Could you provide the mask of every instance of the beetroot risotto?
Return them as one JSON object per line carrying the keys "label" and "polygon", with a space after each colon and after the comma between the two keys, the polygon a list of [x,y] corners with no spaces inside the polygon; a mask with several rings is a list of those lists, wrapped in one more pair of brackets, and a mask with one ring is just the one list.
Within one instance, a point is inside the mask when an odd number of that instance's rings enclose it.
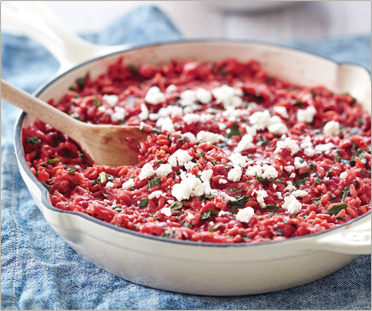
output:
{"label": "beetroot risotto", "polygon": [[117,63],[110,66],[107,73],[93,80],[87,75],[76,82],[58,103],[50,100],[50,104],[81,122],[135,126],[149,133],[147,140],[140,145],[139,163],[135,166],[112,167],[90,163],[76,144],[66,135],[38,120],[22,132],[26,160],[32,172],[50,193],[51,203],[59,209],[84,213],[108,223],[142,233],[171,239],[221,243],[277,241],[320,232],[340,225],[371,210],[371,121],[368,113],[362,112],[356,100],[348,94],[335,94],[321,86],[312,88],[295,85],[269,76],[254,59],[244,63],[231,59],[210,63],[172,61],[162,66],[142,65],[138,67],[123,65],[120,58]]}

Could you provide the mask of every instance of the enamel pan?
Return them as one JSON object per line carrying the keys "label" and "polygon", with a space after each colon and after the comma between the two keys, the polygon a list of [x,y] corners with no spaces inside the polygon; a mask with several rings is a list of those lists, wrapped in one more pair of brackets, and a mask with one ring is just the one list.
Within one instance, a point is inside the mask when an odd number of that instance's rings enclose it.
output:
{"label": "enamel pan", "polygon": [[[22,113],[15,124],[15,149],[21,175],[40,210],[53,228],[73,249],[98,266],[122,278],[145,286],[176,292],[204,295],[241,295],[263,293],[292,287],[319,279],[343,267],[359,255],[371,253],[371,212],[339,227],[316,234],[282,241],[257,244],[219,244],[178,241],[140,234],[127,229],[116,227],[84,214],[60,210],[51,205],[47,191],[37,180],[27,166],[21,142],[22,129],[35,120],[32,116]],[[60,62],[61,68],[57,75],[33,94],[44,100],[54,99],[58,101],[76,79],[89,73],[93,79],[105,72],[108,66],[123,57],[126,64],[163,63],[175,59],[186,60],[215,61],[230,57],[243,61],[252,58],[261,62],[270,75],[299,84],[310,86],[320,85],[339,93],[348,92],[362,104],[363,108],[370,111],[371,99],[371,83],[369,70],[353,64],[342,64],[305,52],[277,46],[254,42],[220,41],[186,41],[130,48],[126,46],[112,47],[94,45],[81,39],[64,28],[41,6],[33,2],[17,4],[18,13],[3,11],[3,19],[17,24],[26,34],[42,43]]]}

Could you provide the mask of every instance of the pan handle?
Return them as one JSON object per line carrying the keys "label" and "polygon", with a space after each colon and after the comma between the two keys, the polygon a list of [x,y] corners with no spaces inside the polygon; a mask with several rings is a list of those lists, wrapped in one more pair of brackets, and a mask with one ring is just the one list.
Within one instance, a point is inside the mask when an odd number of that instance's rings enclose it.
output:
{"label": "pan handle", "polygon": [[313,249],[325,250],[339,253],[360,255],[363,254],[371,254],[371,214],[365,216],[361,219],[349,225],[345,226],[343,231],[340,229],[336,230],[337,234],[331,231],[325,235],[322,234],[320,239],[314,239],[314,244],[310,246]]}
{"label": "pan handle", "polygon": [[64,71],[84,61],[116,51],[127,49],[128,45],[113,46],[99,45],[91,43],[83,39],[71,31],[61,23],[58,20],[42,2],[36,1],[13,1],[2,4],[2,20],[6,21],[20,29],[29,37],[43,45],[57,59],[60,64],[60,68],[59,72]]}

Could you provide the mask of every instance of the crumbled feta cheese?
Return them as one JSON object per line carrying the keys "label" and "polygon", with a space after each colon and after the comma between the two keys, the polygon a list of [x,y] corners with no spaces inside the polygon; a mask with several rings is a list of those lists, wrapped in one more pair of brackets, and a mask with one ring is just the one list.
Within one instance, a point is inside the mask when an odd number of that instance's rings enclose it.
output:
{"label": "crumbled feta cheese", "polygon": [[182,107],[169,105],[168,107],[162,108],[157,112],[159,113],[152,113],[149,115],[149,119],[155,121],[153,120],[157,120],[162,117],[166,117],[168,116],[172,117],[177,116],[183,116],[183,114]]}
{"label": "crumbled feta cheese", "polygon": [[290,165],[289,166],[285,166],[284,169],[285,171],[290,172],[294,170],[294,166]]}
{"label": "crumbled feta cheese", "polygon": [[115,109],[115,114],[114,112],[111,116],[111,120],[114,122],[124,120],[124,119],[126,115],[126,110],[122,107],[117,107],[113,108]]}
{"label": "crumbled feta cheese", "polygon": [[251,207],[245,207],[247,208],[239,209],[239,210],[236,216],[236,219],[242,222],[249,223],[249,222],[254,214],[254,209]]}
{"label": "crumbled feta cheese", "polygon": [[109,181],[109,182],[106,183],[106,187],[108,188],[112,188],[116,185],[115,184]]}
{"label": "crumbled feta cheese", "polygon": [[328,181],[329,179],[329,177],[324,177],[323,179],[324,181]]}
{"label": "crumbled feta cheese", "polygon": [[177,91],[177,86],[173,84],[171,84],[166,88],[165,92],[167,93],[171,93]]}
{"label": "crumbled feta cheese", "polygon": [[339,132],[340,128],[340,126],[339,122],[331,121],[329,121],[329,122],[325,124],[324,129],[324,134],[336,136]]}
{"label": "crumbled feta cheese", "polygon": [[183,172],[181,172],[181,181],[179,184],[175,184],[172,189],[172,196],[174,196],[178,201],[187,200],[192,196],[199,196],[203,195],[206,191],[207,187],[209,187],[209,181],[202,183],[199,178],[198,178],[194,175],[190,174],[186,174]]}
{"label": "crumbled feta cheese", "polygon": [[206,170],[201,173],[201,177],[202,181],[207,181],[208,179],[208,182],[211,178],[213,174],[213,170],[209,169],[210,170]]}
{"label": "crumbled feta cheese", "polygon": [[218,216],[221,217],[221,216],[230,215],[230,213],[225,211],[219,211],[219,212]]}
{"label": "crumbled feta cheese", "polygon": [[291,195],[294,195],[296,197],[303,197],[308,195],[308,192],[307,192],[303,190],[297,190],[291,193]]}
{"label": "crumbled feta cheese", "polygon": [[135,184],[133,179],[131,177],[129,180],[124,183],[123,182],[122,188],[124,189],[128,189],[126,190],[133,188]]}
{"label": "crumbled feta cheese", "polygon": [[296,169],[297,169],[307,166],[307,162],[303,160],[303,159],[299,157],[295,157],[294,165]]}
{"label": "crumbled feta cheese", "polygon": [[180,94],[180,102],[181,106],[186,106],[193,105],[196,100],[196,92],[192,90],[186,90]]}
{"label": "crumbled feta cheese", "polygon": [[264,201],[264,198],[269,196],[265,190],[258,190],[254,192],[256,193],[256,199],[259,204],[263,209],[264,207],[265,209],[266,205]]}
{"label": "crumbled feta cheese", "polygon": [[185,114],[183,118],[184,121],[188,124],[194,123],[199,121],[200,119],[200,115],[196,114]]}
{"label": "crumbled feta cheese", "polygon": [[156,175],[159,177],[167,176],[169,174],[173,171],[172,168],[173,167],[169,164],[161,164],[157,170],[155,170]]}
{"label": "crumbled feta cheese", "polygon": [[168,132],[174,131],[174,125],[172,121],[169,117],[165,117],[167,118],[159,118],[157,122],[156,121],[156,126],[160,128],[161,128],[162,131],[170,131]]}
{"label": "crumbled feta cheese", "polygon": [[228,181],[224,179],[220,179],[219,182],[219,184],[227,184],[228,182]]}
{"label": "crumbled feta cheese", "polygon": [[269,125],[268,128],[269,132],[280,135],[280,134],[284,134],[288,132],[288,130],[287,126],[283,123],[274,123],[276,124]]}
{"label": "crumbled feta cheese", "polygon": [[235,182],[239,181],[242,175],[242,168],[239,166],[234,166],[234,168],[229,171],[228,175],[228,179],[234,182]]}
{"label": "crumbled feta cheese", "polygon": [[273,108],[274,112],[275,112],[282,116],[284,118],[288,118],[289,116],[286,108],[282,106],[276,106]]}
{"label": "crumbled feta cheese", "polygon": [[190,132],[188,132],[181,135],[183,135],[183,136],[188,138],[190,141],[191,142],[197,141],[196,140],[196,138],[194,134]]}
{"label": "crumbled feta cheese", "polygon": [[190,161],[186,163],[185,162],[184,166],[186,169],[187,170],[196,166],[197,166],[197,164]]}
{"label": "crumbled feta cheese", "polygon": [[139,120],[144,120],[148,119],[149,115],[149,111],[146,105],[145,104],[141,104],[141,113],[137,116],[141,119]]}
{"label": "crumbled feta cheese", "polygon": [[313,122],[313,119],[315,115],[317,112],[314,106],[309,106],[305,109],[299,109],[297,112],[297,120],[300,122],[305,122],[309,123]]}
{"label": "crumbled feta cheese", "polygon": [[212,93],[207,90],[203,88],[198,88],[196,91],[196,100],[197,100],[204,104],[207,103],[209,103],[212,99]]}
{"label": "crumbled feta cheese", "polygon": [[345,179],[347,176],[347,172],[343,172],[340,174],[340,178],[342,179]]}
{"label": "crumbled feta cheese", "polygon": [[247,159],[249,159],[245,156],[243,156],[239,153],[232,153],[229,157],[229,159],[235,167],[237,164],[238,166],[245,167],[247,164]]}
{"label": "crumbled feta cheese", "polygon": [[241,152],[250,148],[252,144],[253,138],[251,135],[247,134],[243,136],[234,151],[235,152]]}
{"label": "crumbled feta cheese", "polygon": [[241,106],[243,102],[241,98],[237,96],[236,97],[236,92],[234,88],[227,85],[222,85],[222,86],[213,90],[212,93],[215,98],[217,103],[221,103],[224,105],[225,109],[229,106],[233,106],[236,107]]}
{"label": "crumbled feta cheese", "polygon": [[311,141],[311,139],[309,135],[307,135],[303,141],[301,143],[300,147],[303,149],[313,147],[313,145]]}
{"label": "crumbled feta cheese", "polygon": [[172,216],[172,212],[170,208],[169,207],[166,207],[162,208],[160,212],[165,215],[169,217],[170,216]]}
{"label": "crumbled feta cheese", "polygon": [[104,101],[112,107],[113,107],[118,103],[119,97],[116,95],[112,95],[104,94],[106,95],[102,95],[104,96],[102,97]]}
{"label": "crumbled feta cheese", "polygon": [[157,86],[152,86],[148,91],[145,97],[145,101],[150,104],[157,104],[162,103],[166,101],[166,99],[164,95]]}
{"label": "crumbled feta cheese", "polygon": [[148,178],[153,175],[155,174],[155,172],[152,167],[150,163],[146,163],[142,168],[141,173],[139,175],[139,179],[142,180]]}
{"label": "crumbled feta cheese", "polygon": [[200,105],[194,104],[187,106],[183,109],[183,113],[185,114],[187,113],[191,113],[196,110],[200,110],[202,109]]}
{"label": "crumbled feta cheese", "polygon": [[320,144],[315,146],[315,151],[318,152],[330,152],[333,148],[337,147],[332,143],[328,143],[326,144]]}
{"label": "crumbled feta cheese", "polygon": [[257,130],[262,130],[266,128],[270,123],[271,118],[270,114],[268,110],[263,110],[265,111],[259,111],[252,114],[249,118],[249,120],[254,126]]}
{"label": "crumbled feta cheese", "polygon": [[252,136],[255,136],[257,133],[256,129],[253,127],[251,127],[247,125],[245,125],[245,130],[246,128],[247,134],[248,134]]}
{"label": "crumbled feta cheese", "polygon": [[169,157],[168,161],[169,163],[172,167],[177,166],[177,160],[179,166],[182,166],[193,159],[188,153],[186,150],[179,149]]}
{"label": "crumbled feta cheese", "polygon": [[98,111],[101,112],[106,112],[106,108],[104,106],[100,106],[99,108],[98,106]]}
{"label": "crumbled feta cheese", "polygon": [[314,149],[310,147],[311,148],[307,148],[304,150],[304,154],[310,157],[314,156],[315,152],[315,151]]}
{"label": "crumbled feta cheese", "polygon": [[195,217],[193,214],[188,211],[187,216],[190,220],[194,219]]}
{"label": "crumbled feta cheese", "polygon": [[283,199],[281,192],[276,192],[278,199]]}
{"label": "crumbled feta cheese", "polygon": [[236,109],[236,108],[232,106],[228,106],[223,112],[222,110],[222,115],[227,118],[228,118],[229,121],[235,121],[243,115],[246,110],[240,109]]}
{"label": "crumbled feta cheese", "polygon": [[272,185],[274,190],[277,189],[277,185],[275,184]]}
{"label": "crumbled feta cheese", "polygon": [[[233,202],[237,200],[235,198],[228,195],[222,191],[219,191],[218,194],[227,202],[231,201]],[[210,194],[208,193],[207,192],[206,190],[206,193],[207,194]]]}
{"label": "crumbled feta cheese", "polygon": [[197,140],[202,140],[209,143],[215,143],[225,138],[222,135],[209,132],[205,131],[200,131],[197,135]]}
{"label": "crumbled feta cheese", "polygon": [[285,182],[287,183],[287,185],[285,189],[287,191],[291,192],[297,189],[298,188],[294,187],[292,182],[290,181]]}
{"label": "crumbled feta cheese", "polygon": [[161,195],[162,197],[163,192],[159,190],[152,192],[148,197],[148,199],[159,198]]}
{"label": "crumbled feta cheese", "polygon": [[290,196],[284,198],[284,202],[282,206],[282,208],[286,209],[290,214],[297,214],[301,211],[302,207],[302,204],[298,201],[294,195],[290,195]]}
{"label": "crumbled feta cheese", "polygon": [[249,176],[254,176],[261,177],[262,175],[262,167],[259,165],[252,165],[254,166],[249,166],[246,171],[246,175]]}
{"label": "crumbled feta cheese", "polygon": [[223,123],[218,123],[218,126],[220,130],[225,130],[226,129],[226,125]]}
{"label": "crumbled feta cheese", "polygon": [[278,141],[274,153],[279,153],[282,149],[287,148],[291,150],[291,153],[292,155],[296,153],[300,150],[300,148],[297,144],[296,141],[292,140],[288,137],[283,141]]}
{"label": "crumbled feta cheese", "polygon": [[272,166],[266,165],[267,164],[263,165],[263,169],[262,178],[269,179],[273,178],[277,178],[278,177],[278,173],[276,169]]}
{"label": "crumbled feta cheese", "polygon": [[296,174],[294,172],[290,174],[289,178],[295,178],[296,176]]}

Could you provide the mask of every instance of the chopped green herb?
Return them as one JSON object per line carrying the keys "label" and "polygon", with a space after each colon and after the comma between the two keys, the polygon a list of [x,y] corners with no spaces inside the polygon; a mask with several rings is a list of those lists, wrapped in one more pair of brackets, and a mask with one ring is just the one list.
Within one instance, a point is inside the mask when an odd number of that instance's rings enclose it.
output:
{"label": "chopped green herb", "polygon": [[315,164],[311,163],[309,165],[311,170],[312,169],[315,167]]}
{"label": "chopped green herb", "polygon": [[150,178],[147,189],[150,189],[156,186],[160,185],[161,178],[159,177],[155,177],[151,179]]}
{"label": "chopped green herb", "polygon": [[338,204],[340,205],[336,205],[331,208],[326,212],[330,215],[338,214],[342,209],[346,209],[347,208],[347,204]]}
{"label": "chopped green herb", "polygon": [[92,102],[98,107],[102,106],[101,105],[101,102],[98,100],[97,99],[93,99]]}
{"label": "chopped green herb", "polygon": [[329,177],[328,176],[332,171],[333,173],[333,167],[327,171],[325,175],[325,177]]}
{"label": "chopped green herb", "polygon": [[135,66],[131,64],[128,66],[129,71],[131,71],[133,73],[138,72],[138,68]]}
{"label": "chopped green herb", "polygon": [[306,180],[307,182],[309,179],[309,177],[308,177],[295,181],[294,182],[294,186],[297,188],[299,188],[299,186],[304,184]]}
{"label": "chopped green herb", "polygon": [[279,236],[287,236],[281,231],[283,230],[279,229],[273,232],[277,233]]}
{"label": "chopped green herb", "polygon": [[261,145],[265,145],[270,143],[270,141],[265,140],[262,138],[258,138],[257,141],[258,142],[262,143],[261,144]]}
{"label": "chopped green herb", "polygon": [[303,107],[304,106],[304,102],[303,101],[291,100],[291,104],[296,106],[299,107]]}
{"label": "chopped green herb", "polygon": [[279,207],[275,205],[266,205],[265,209],[274,210],[280,209],[279,208]]}
{"label": "chopped green herb", "polygon": [[83,120],[79,117],[81,116],[76,116],[73,118],[79,121],[81,121]]}
{"label": "chopped green herb", "polygon": [[249,196],[244,196],[246,195],[242,196],[238,199],[235,201],[229,201],[228,205],[235,211],[236,210],[244,207],[246,203],[249,198]]}
{"label": "chopped green herb", "polygon": [[46,161],[50,164],[54,164],[59,161],[60,161],[59,158],[53,158],[55,159],[50,159]]}
{"label": "chopped green herb", "polygon": [[76,81],[77,85],[78,84],[80,88],[83,88],[85,85],[87,77],[88,79],[89,73],[87,73],[87,75],[83,78],[78,78]]}
{"label": "chopped green herb", "polygon": [[344,218],[339,216],[337,217],[336,218],[336,219],[343,220],[344,220]]}
{"label": "chopped green herb", "polygon": [[157,217],[153,219],[156,221],[159,221],[161,219]]}
{"label": "chopped green herb", "polygon": [[215,196],[211,195],[201,195],[203,196],[199,196],[198,201],[204,201],[208,199],[211,199]]}
{"label": "chopped green herb", "polygon": [[226,73],[224,69],[226,68],[223,66],[219,68],[219,74],[222,76],[226,76],[227,75],[227,71]]}
{"label": "chopped green herb", "polygon": [[41,183],[47,190],[51,195],[52,193],[52,192],[50,188],[45,182],[41,182]]}
{"label": "chopped green herb", "polygon": [[239,125],[236,123],[234,123],[232,127],[231,127],[229,132],[226,131],[226,136],[227,138],[231,138],[233,136],[240,136],[241,134],[239,129]]}
{"label": "chopped green herb", "polygon": [[148,204],[149,199],[147,198],[145,199],[140,201],[139,206],[140,207],[146,207]]}
{"label": "chopped green herb", "polygon": [[72,86],[71,86],[67,89],[70,91],[72,91],[76,89]]}
{"label": "chopped green herb", "polygon": [[213,160],[213,161],[210,162],[215,166],[217,164],[217,160]]}
{"label": "chopped green herb", "polygon": [[240,191],[243,190],[236,187],[235,187],[228,190],[232,192],[236,191]]}
{"label": "chopped green herb", "polygon": [[112,206],[112,209],[120,213],[122,210],[120,207],[116,206]]}
{"label": "chopped green herb", "polygon": [[199,155],[200,157],[204,157],[205,153],[206,152],[200,152]]}
{"label": "chopped green herb", "polygon": [[358,122],[361,127],[364,123],[362,118],[358,118],[357,121]]}
{"label": "chopped green herb", "polygon": [[213,209],[208,209],[211,215],[217,215],[217,212]]}
{"label": "chopped green herb", "polygon": [[171,211],[172,210],[173,211],[181,209],[183,205],[183,203],[175,202],[170,206]]}
{"label": "chopped green herb", "polygon": [[207,231],[212,232],[213,232],[214,228],[215,227],[212,227]]}
{"label": "chopped green herb", "polygon": [[74,175],[75,173],[75,169],[74,168],[70,168],[68,172],[68,174],[70,174]]}
{"label": "chopped green herb", "polygon": [[39,165],[46,168],[47,166],[44,164],[42,163]]}
{"label": "chopped green herb", "polygon": [[73,98],[77,98],[81,96],[77,93],[75,94],[74,94]]}
{"label": "chopped green herb", "polygon": [[26,140],[26,142],[32,145],[36,145],[42,142],[41,141],[41,140],[36,137],[27,137]]}

